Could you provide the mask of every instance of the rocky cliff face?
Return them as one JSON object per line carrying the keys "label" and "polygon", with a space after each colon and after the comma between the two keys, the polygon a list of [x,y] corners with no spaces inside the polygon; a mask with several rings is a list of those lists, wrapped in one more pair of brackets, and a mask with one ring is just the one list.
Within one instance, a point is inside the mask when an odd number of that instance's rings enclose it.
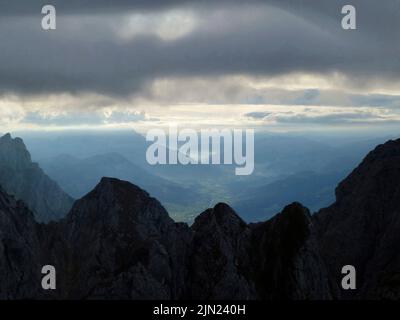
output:
{"label": "rocky cliff face", "polygon": [[40,256],[41,250],[39,236],[39,227],[36,223],[32,214],[29,210],[23,203],[8,195],[0,188],[0,299],[26,299],[36,297],[40,294],[38,289],[40,286]]}
{"label": "rocky cliff face", "polygon": [[[338,187],[336,203],[313,216],[300,203],[293,203],[273,218],[263,223],[247,224],[226,204],[219,204],[199,215],[192,227],[172,221],[158,201],[139,188],[127,182],[104,177],[94,190],[76,203],[65,219],[45,225],[37,225],[27,207],[0,191],[0,283],[5,283],[0,292],[0,298],[115,299],[314,299],[399,298],[400,247],[400,223],[399,219],[400,201],[400,139],[378,147],[366,157],[362,164]],[[54,264],[58,275],[57,290],[49,293],[39,289],[40,265]],[[358,290],[347,292],[340,290],[341,267],[348,264],[356,266]]]}
{"label": "rocky cliff face", "polygon": [[189,246],[189,255],[187,260],[188,278],[186,296],[196,299],[223,299],[227,297],[231,299],[250,299],[257,296],[256,288],[248,268],[250,265],[250,256],[248,250],[250,248],[251,234],[251,229],[236,214],[230,207],[224,204],[218,204],[212,209],[207,210],[197,217],[194,224],[191,229],[192,235],[192,240]]}
{"label": "rocky cliff face", "polygon": [[60,187],[43,172],[36,163],[32,163],[30,155],[25,146],[22,140],[18,138],[12,139],[10,133],[0,138],[0,184],[8,193],[13,195],[18,199],[23,200],[26,204],[33,212],[37,221],[46,222],[64,217],[70,209],[74,200],[63,192]]}
{"label": "rocky cliff face", "polygon": [[184,274],[180,274],[184,251],[178,248],[185,245],[185,229],[180,230],[179,225],[175,225],[159,202],[151,197],[144,191],[130,183],[117,180],[104,178],[92,192],[76,203],[71,212],[64,223],[65,239],[71,253],[71,257],[67,264],[70,268],[69,276],[72,280],[67,289],[71,297],[110,298],[140,299],[145,297],[149,299],[169,299],[177,296],[177,290],[182,287]]}
{"label": "rocky cliff face", "polygon": [[[85,197],[77,202],[64,220],[46,225],[37,225],[27,209],[14,217],[15,223],[29,226],[23,233],[33,238],[26,242],[17,232],[9,236],[23,242],[16,252],[26,250],[31,256],[26,264],[36,276],[32,278],[32,297],[69,299],[258,299],[292,299],[330,297],[326,280],[321,272],[319,253],[311,252],[315,246],[314,232],[308,211],[297,203],[287,207],[282,214],[268,222],[255,225],[246,225],[228,205],[221,204],[202,213],[191,228],[185,224],[173,222],[158,201],[152,198],[144,191],[130,183],[104,177],[97,187]],[[48,293],[38,291],[40,265],[50,264],[56,266],[58,277],[58,290]],[[1,226],[9,228],[4,222]],[[300,221],[300,229],[296,229]]]}
{"label": "rocky cliff face", "polygon": [[254,253],[252,264],[254,268],[257,281],[255,282],[262,294],[261,299],[291,299],[295,300],[312,299],[330,299],[334,296],[331,288],[330,277],[319,248],[316,230],[309,211],[299,203],[295,203],[286,207],[282,212],[267,222],[254,225],[253,239],[251,247]]}
{"label": "rocky cliff face", "polygon": [[299,204],[295,203],[288,206],[279,214],[275,218],[263,223],[248,225],[226,204],[219,204],[214,208],[208,210],[197,218],[192,228],[194,235],[191,245],[190,270],[191,281],[189,285],[190,291],[189,296],[198,299],[327,299],[332,297],[329,285],[329,280],[326,268],[319,253],[315,230],[308,210]]}
{"label": "rocky cliff face", "polygon": [[359,290],[355,292],[342,292],[342,297],[391,298],[400,299],[400,168],[400,140],[388,142],[379,146],[368,155],[359,166],[344,181],[340,183],[336,191],[337,201],[330,207],[322,210],[314,217],[320,228],[320,238],[322,251],[331,273],[336,280],[341,276],[340,272],[343,265],[354,265],[357,269]]}

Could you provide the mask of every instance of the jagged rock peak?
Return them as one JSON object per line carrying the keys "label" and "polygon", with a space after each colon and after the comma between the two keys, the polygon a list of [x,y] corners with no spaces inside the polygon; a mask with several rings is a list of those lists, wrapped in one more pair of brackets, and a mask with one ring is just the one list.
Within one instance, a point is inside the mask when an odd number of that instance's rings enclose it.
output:
{"label": "jagged rock peak", "polygon": [[0,160],[3,165],[6,164],[14,168],[24,168],[31,165],[31,156],[26,147],[22,139],[20,138],[12,138],[10,133],[8,133],[0,138]]}
{"label": "jagged rock peak", "polygon": [[64,217],[71,208],[73,201],[61,188],[42,171],[37,163],[33,163],[30,154],[21,138],[12,138],[9,133],[0,138],[0,184],[7,193],[13,195],[17,199],[22,200],[31,210],[35,214],[35,218],[41,222],[46,222]]}
{"label": "jagged rock peak", "polygon": [[289,218],[295,219],[300,218],[304,218],[308,221],[310,217],[310,213],[308,208],[304,207],[301,203],[297,202],[293,202],[293,203],[286,206],[282,211],[281,215],[283,215]]}
{"label": "jagged rock peak", "polygon": [[107,177],[103,177],[97,185],[93,191],[100,194],[106,192],[106,193],[113,192],[114,194],[118,194],[118,191],[122,191],[124,190],[133,194],[149,197],[149,194],[145,191],[137,186],[129,182],[121,180],[114,178]]}
{"label": "jagged rock peak", "polygon": [[225,228],[235,230],[239,230],[245,228],[246,224],[237,214],[230,206],[224,203],[219,203],[213,208],[205,211],[195,219],[195,222],[192,227],[194,230],[199,229],[207,225],[216,225]]}
{"label": "jagged rock peak", "polygon": [[400,177],[400,139],[392,140],[378,146],[366,156],[360,165],[344,180],[340,183],[336,190],[336,194],[337,202],[350,201],[352,202],[357,201],[371,200],[370,197],[375,198],[384,196],[384,199],[379,199],[379,204],[395,200],[394,198]]}
{"label": "jagged rock peak", "polygon": [[400,139],[396,139],[398,140],[390,140],[385,143],[378,146],[372,151],[368,154],[364,161],[374,161],[372,160],[387,158],[396,157],[400,156]]}
{"label": "jagged rock peak", "polygon": [[269,233],[276,233],[276,237],[272,240],[277,242],[277,239],[282,237],[283,241],[287,244],[289,244],[293,251],[297,251],[308,237],[311,231],[312,225],[311,215],[308,209],[298,202],[294,202],[283,209],[282,212],[266,222],[263,225],[270,230]]}
{"label": "jagged rock peak", "polygon": [[124,204],[136,202],[141,202],[146,201],[151,198],[149,194],[145,191],[139,187],[129,182],[121,180],[115,178],[103,177],[94,189],[82,199],[89,199],[91,198],[100,199],[100,198],[109,203],[118,202],[116,203]]}
{"label": "jagged rock peak", "polygon": [[254,260],[250,264],[254,266],[255,280],[255,285],[262,299],[329,299],[331,295],[328,285],[328,276],[318,249],[318,244],[310,214],[307,208],[298,203],[293,203],[285,207],[283,211],[268,221],[251,225],[252,231],[252,256]]}
{"label": "jagged rock peak", "polygon": [[0,141],[11,141],[12,138],[10,133],[8,133],[4,135],[0,138]]}
{"label": "jagged rock peak", "polygon": [[22,139],[18,137],[14,138],[13,139],[10,133],[8,133],[4,135],[0,138],[0,143],[13,143],[15,145],[19,145],[26,149],[26,147]]}
{"label": "jagged rock peak", "polygon": [[148,193],[132,183],[113,178],[104,177],[93,190],[84,197],[76,202],[69,215],[71,220],[82,219],[86,221],[102,219],[111,223],[117,223],[123,221],[128,225],[127,221],[143,224],[144,225],[156,227],[156,229],[161,225],[172,224],[173,220],[169,216],[167,212],[160,203],[156,199],[151,197]]}

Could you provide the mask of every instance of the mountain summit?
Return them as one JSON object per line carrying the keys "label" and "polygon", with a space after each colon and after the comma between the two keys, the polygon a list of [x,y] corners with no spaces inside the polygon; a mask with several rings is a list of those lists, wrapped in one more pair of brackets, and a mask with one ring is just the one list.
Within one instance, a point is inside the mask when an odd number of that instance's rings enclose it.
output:
{"label": "mountain summit", "polygon": [[47,222],[51,220],[56,220],[65,216],[72,206],[73,199],[64,192],[54,181],[49,178],[37,164],[32,162],[31,157],[22,139],[18,138],[13,139],[9,133],[0,138],[0,184],[6,192],[23,201],[33,212],[37,221],[42,222]]}

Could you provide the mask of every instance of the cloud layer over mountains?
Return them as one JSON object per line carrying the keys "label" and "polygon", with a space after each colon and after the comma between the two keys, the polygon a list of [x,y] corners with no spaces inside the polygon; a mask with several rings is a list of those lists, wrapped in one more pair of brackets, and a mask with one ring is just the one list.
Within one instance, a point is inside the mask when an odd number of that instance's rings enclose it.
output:
{"label": "cloud layer over mountains", "polygon": [[[361,99],[366,106],[373,104],[378,94],[382,102],[379,107],[393,107],[392,100],[397,101],[400,94],[398,79],[399,72],[397,32],[400,28],[400,4],[396,1],[351,1],[357,10],[357,30],[346,31],[341,28],[341,8],[347,1],[248,1],[244,4],[239,1],[175,1],[53,1],[57,11],[57,30],[44,32],[41,28],[41,8],[45,1],[3,1],[0,7],[0,100],[9,99],[10,95],[25,103],[24,110],[47,113],[66,108],[49,105],[48,97],[56,95],[62,105],[63,95],[70,95],[78,101],[81,96],[89,94],[97,98],[71,109],[102,110],[106,107],[121,109],[121,104],[135,105],[180,103],[225,104],[297,104],[301,102],[327,106],[357,103]],[[40,97],[41,107],[31,102],[32,96]],[[184,82],[185,90],[179,89]],[[315,93],[310,98],[310,89]]]}

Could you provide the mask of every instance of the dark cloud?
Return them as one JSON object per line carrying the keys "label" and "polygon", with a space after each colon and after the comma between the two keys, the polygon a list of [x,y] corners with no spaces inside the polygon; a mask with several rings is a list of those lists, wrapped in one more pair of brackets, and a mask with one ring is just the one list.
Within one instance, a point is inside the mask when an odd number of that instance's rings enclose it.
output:
{"label": "dark cloud", "polygon": [[[374,124],[391,123],[395,120],[389,118],[385,118],[381,116],[371,112],[352,112],[346,113],[342,113],[322,115],[312,115],[304,114],[292,115],[276,116],[275,119],[276,122],[284,124],[328,124],[332,125],[339,124],[337,125],[350,124]],[[394,122],[399,122],[398,120]]]}
{"label": "dark cloud", "polygon": [[54,0],[50,1],[46,0],[32,0],[28,1],[24,0],[2,0],[0,3],[0,15],[18,16],[21,15],[34,15],[41,12],[41,8],[45,5],[49,4],[54,5],[59,13],[66,14],[89,13],[94,14],[108,12],[106,13],[130,10],[159,10],[176,6],[186,2],[183,0],[154,0],[150,1],[146,0],[69,0]]}
{"label": "dark cloud", "polygon": [[[20,94],[64,92],[96,92],[120,96],[146,91],[152,80],[165,77],[202,77],[244,74],[255,76],[273,76],[300,72],[315,73],[324,75],[339,72],[347,76],[349,86],[362,86],[384,84],[398,79],[400,71],[398,31],[400,27],[400,2],[394,1],[352,0],[358,11],[358,31],[343,31],[340,26],[340,8],[348,1],[288,1],[252,1],[239,6],[238,1],[220,1],[216,7],[215,1],[194,2],[190,1],[70,1],[52,1],[59,13],[58,30],[46,33],[40,29],[40,15],[32,15],[45,1],[2,1],[0,9],[0,92],[16,92]],[[182,6],[193,9],[199,18],[199,24],[188,34],[173,40],[163,39],[154,34],[141,34],[128,41],[123,41],[116,36],[115,29],[121,14],[131,10],[146,10],[161,11]],[[314,100],[315,91],[311,93],[303,99]],[[90,13],[99,17],[90,18]]]}
{"label": "dark cloud", "polygon": [[249,112],[251,113],[247,113],[243,116],[250,118],[257,119],[263,119],[270,115],[272,113],[264,112]]}
{"label": "dark cloud", "polygon": [[[166,10],[183,6],[194,6],[198,7],[209,6],[214,6],[237,5],[243,4],[242,0],[157,0],[51,0],[2,0],[0,3],[0,16],[8,16],[35,15],[41,12],[41,8],[45,5],[51,4],[55,6],[60,14],[89,14],[118,13],[130,11],[142,12]],[[262,3],[264,0],[247,0],[246,3]]]}

